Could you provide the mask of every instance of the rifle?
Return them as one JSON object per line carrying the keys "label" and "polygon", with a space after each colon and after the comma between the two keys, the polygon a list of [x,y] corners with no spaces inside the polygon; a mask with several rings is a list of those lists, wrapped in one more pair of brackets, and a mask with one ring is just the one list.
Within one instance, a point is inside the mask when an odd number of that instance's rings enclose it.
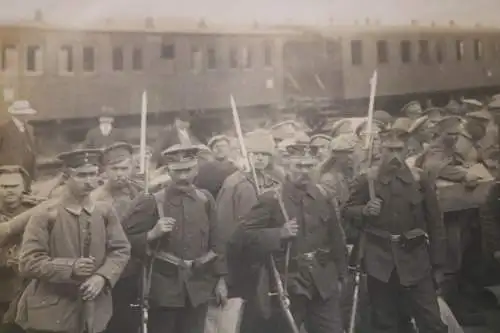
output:
{"label": "rifle", "polygon": [[[285,316],[287,321],[294,333],[300,333],[290,310],[290,302],[287,293],[286,285],[288,278],[288,271],[291,248],[291,242],[287,243],[285,258],[285,269],[284,276],[285,286],[284,286],[276,266],[274,257],[271,253],[270,258],[270,264],[272,273],[276,283],[277,293],[270,293],[269,296],[278,296],[281,308]],[[242,134],[237,107],[234,97],[230,94],[230,102],[232,110],[233,118],[238,135],[238,137],[242,153],[246,159],[246,166],[250,169],[255,185],[257,194],[260,195],[259,184],[255,168],[245,146]],[[285,208],[283,201],[279,192],[276,192],[276,196],[285,221],[289,221],[289,216]]]}
{"label": "rifle", "polygon": [[[366,235],[363,229],[361,231],[356,249],[356,261],[353,269],[354,273],[354,282],[353,301],[350,314],[349,333],[354,333],[356,324],[357,311],[359,300],[361,277],[363,273],[362,262],[366,239]],[[374,104],[377,82],[377,71],[375,70],[370,82],[371,87],[370,94],[370,98],[368,114],[368,134],[366,138],[365,146],[368,154],[368,168],[370,168],[372,163],[373,147],[373,135],[372,131],[373,125],[373,120]],[[368,169],[368,182],[370,201],[376,198],[373,178]]]}
{"label": "rifle", "polygon": [[[141,315],[141,322],[140,333],[148,333],[148,322],[149,318],[148,314],[149,310],[149,306],[148,297],[149,293],[152,269],[152,260],[147,260],[141,267],[140,301]],[[140,159],[141,157],[140,171],[144,176],[144,194],[149,194],[149,166],[148,155],[146,151],[146,138],[147,116],[147,93],[145,90],[142,95],[141,112]]]}

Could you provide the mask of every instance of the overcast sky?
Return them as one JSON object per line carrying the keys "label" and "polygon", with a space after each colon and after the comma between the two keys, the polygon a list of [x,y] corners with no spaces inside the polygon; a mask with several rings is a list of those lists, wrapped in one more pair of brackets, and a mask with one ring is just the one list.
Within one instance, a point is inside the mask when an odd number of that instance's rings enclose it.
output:
{"label": "overcast sky", "polygon": [[219,22],[252,22],[256,20],[261,22],[280,23],[291,20],[301,23],[327,22],[330,17],[335,21],[341,23],[349,23],[357,19],[362,21],[367,17],[389,24],[409,23],[412,18],[426,23],[431,21],[446,22],[453,20],[468,25],[480,22],[486,25],[500,25],[500,0],[179,0],[0,0],[0,21],[32,18],[36,9],[42,9],[45,19],[54,21],[75,20],[84,21],[90,18],[130,16],[141,18],[148,16],[163,17],[204,17],[208,20]]}

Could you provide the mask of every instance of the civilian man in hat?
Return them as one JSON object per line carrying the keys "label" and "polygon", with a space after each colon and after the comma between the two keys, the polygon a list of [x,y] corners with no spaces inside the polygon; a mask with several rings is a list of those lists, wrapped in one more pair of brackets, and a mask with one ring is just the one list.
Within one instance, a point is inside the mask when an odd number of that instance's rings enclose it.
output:
{"label": "civilian man in hat", "polygon": [[99,118],[99,126],[90,130],[89,131],[83,144],[84,148],[104,148],[111,145],[116,142],[125,141],[124,134],[117,129],[113,128],[114,118],[109,115],[104,115]]}
{"label": "civilian man in hat", "polygon": [[[260,195],[258,202],[244,218],[233,238],[229,250],[241,253],[241,260],[247,264],[249,273],[244,281],[237,281],[247,287],[241,294],[246,300],[241,327],[241,333],[260,332],[290,332],[290,327],[281,312],[276,292],[274,276],[269,265],[269,256],[272,255],[290,298],[292,314],[298,327],[304,325],[308,332],[323,333],[343,333],[339,306],[340,298],[340,287],[347,275],[345,242],[343,232],[335,213],[327,198],[319,188],[311,182],[309,174],[317,161],[310,154],[310,147],[308,143],[297,143],[288,145],[289,157],[289,168],[284,182],[280,188]],[[289,271],[285,272],[285,253],[289,241],[291,245]],[[284,208],[289,215],[290,220],[286,220],[277,196],[282,197]]]}
{"label": "civilian man in hat", "polygon": [[[23,235],[15,235],[4,240],[0,246],[0,331],[4,330],[15,332],[14,324],[16,308],[16,300],[22,290],[23,284],[23,279],[19,276],[17,268],[19,249]],[[27,172],[19,166],[5,165],[0,167],[0,224],[9,221],[10,219],[35,206],[36,202],[24,195],[29,192],[30,178]]]}
{"label": "civilian man in hat", "polygon": [[[344,215],[352,225],[356,225],[365,232],[366,239],[363,258],[372,308],[372,332],[396,333],[403,332],[403,328],[399,327],[401,317],[405,316],[399,307],[401,297],[405,297],[405,302],[409,304],[410,315],[415,319],[419,331],[431,333],[436,332],[444,333],[448,330],[441,320],[432,274],[433,269],[436,273],[444,262],[445,245],[445,232],[433,181],[424,172],[415,176],[403,160],[404,142],[397,136],[395,131],[388,130],[382,133],[382,162],[375,172],[361,175],[354,183],[351,196],[344,210]],[[375,198],[370,198],[369,189],[372,184],[375,191]]]}
{"label": "civilian man in hat", "polygon": [[28,172],[32,180],[35,176],[36,154],[36,140],[34,136],[33,128],[27,123],[23,117],[35,115],[38,112],[32,108],[28,101],[16,101],[7,109],[10,116],[0,121],[0,165],[18,165]]}
{"label": "civilian man in hat", "polygon": [[225,135],[218,135],[211,138],[207,144],[208,148],[212,151],[215,159],[221,161],[228,161],[230,157],[231,149],[231,142],[229,138]]}
{"label": "civilian man in hat", "polygon": [[144,260],[151,254],[152,275],[150,280],[149,301],[150,305],[149,318],[149,332],[154,333],[203,333],[209,300],[215,295],[218,305],[224,305],[227,297],[227,289],[224,278],[226,273],[214,199],[207,191],[198,189],[192,183],[198,171],[197,153],[199,149],[194,146],[184,146],[177,144],[163,152],[172,181],[165,189],[153,195],[139,197],[123,223],[132,245],[132,251],[140,260]]}
{"label": "civilian man in hat", "polygon": [[189,112],[184,110],[175,113],[173,123],[160,132],[156,141],[153,147],[152,163],[158,165],[162,165],[161,156],[163,151],[176,144],[187,145],[196,145],[201,143],[191,130],[191,122],[192,118]]}
{"label": "civilian man in hat", "polygon": [[32,279],[19,300],[16,322],[28,332],[103,332],[112,314],[111,290],[121,274],[130,256],[130,246],[112,206],[103,202],[92,202],[88,196],[97,184],[99,172],[100,150],[79,150],[59,155],[68,176],[64,194],[53,208],[32,217],[26,228],[20,253],[19,268],[22,275]]}
{"label": "civilian man in hat", "polygon": [[[132,158],[133,148],[130,144],[122,142],[113,144],[103,150],[102,163],[106,176],[106,180],[104,184],[96,189],[91,196],[92,200],[100,202],[105,202],[112,205],[121,223],[131,205],[133,200],[137,197],[142,189],[135,184],[131,182],[134,170]],[[113,315],[106,330],[109,333],[124,333],[128,332],[135,333],[138,331],[140,322],[140,311],[131,307],[139,300],[138,286],[140,267],[140,263],[131,258],[112,292],[113,300]]]}

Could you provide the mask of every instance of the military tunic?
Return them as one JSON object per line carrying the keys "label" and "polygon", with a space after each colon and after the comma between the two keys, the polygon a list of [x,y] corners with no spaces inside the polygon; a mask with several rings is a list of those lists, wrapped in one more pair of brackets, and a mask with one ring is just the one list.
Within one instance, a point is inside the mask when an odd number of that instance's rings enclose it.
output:
{"label": "military tunic", "polygon": [[[167,188],[154,195],[141,196],[136,201],[123,223],[132,245],[132,255],[143,260],[148,256],[148,248],[153,252],[153,257],[151,282],[149,298],[151,306],[149,328],[152,333],[163,332],[194,333],[203,331],[208,302],[212,296],[216,283],[220,277],[226,274],[225,261],[222,256],[222,245],[216,219],[215,202],[211,195],[206,191],[192,187],[188,190],[178,188],[175,184],[170,184]],[[194,272],[155,257],[156,253],[167,253],[183,260],[194,260],[206,255],[210,250],[219,255],[214,261],[208,263]],[[158,204],[162,205],[166,217],[170,217],[176,220],[174,230],[149,246],[147,239],[147,232],[154,227],[160,217]]]}
{"label": "military tunic", "polygon": [[[369,201],[368,176],[363,174],[354,182],[351,196],[344,210],[345,218],[350,220],[352,224],[364,228],[366,240],[363,255],[364,268],[368,276],[368,287],[373,310],[373,332],[400,332],[398,319],[403,315],[398,307],[400,296],[404,296],[414,310],[412,314],[421,332],[448,332],[441,320],[431,273],[433,267],[443,266],[446,245],[444,228],[435,191],[435,187],[424,172],[420,175],[421,179],[417,180],[407,166],[390,173],[382,165],[374,182],[376,196],[382,200],[382,208],[378,217],[365,217],[362,212],[364,205]],[[429,244],[425,239],[424,235],[429,235]]]}
{"label": "military tunic", "polygon": [[[0,319],[4,318],[0,322],[9,323],[14,322],[14,318],[16,305],[11,303],[20,295],[18,294],[22,291],[23,283],[23,279],[20,277],[16,268],[22,239],[22,235],[15,235],[15,236],[7,239],[1,244],[0,253]],[[10,212],[5,209],[0,211],[0,223],[6,222],[16,216],[33,207],[36,203],[31,200],[24,199],[20,206]]]}
{"label": "military tunic", "polygon": [[[305,322],[308,332],[342,332],[339,305],[340,298],[339,282],[346,278],[346,251],[344,235],[333,209],[327,199],[315,185],[311,184],[300,188],[287,181],[282,189],[284,206],[292,218],[296,218],[299,225],[299,234],[292,240],[288,290],[292,304],[291,308],[298,326]],[[247,286],[242,289],[242,296],[247,300],[242,321],[241,332],[286,332],[290,329],[280,316],[276,298],[270,298],[269,293],[275,289],[268,261],[270,253],[275,257],[279,273],[284,273],[285,250],[286,246],[279,237],[280,229],[284,222],[284,218],[273,190],[261,195],[258,202],[245,218],[230,244],[230,251],[240,252],[245,256],[241,260],[251,271],[245,280],[238,282]]]}
{"label": "military tunic", "polygon": [[23,329],[58,332],[82,333],[86,323],[93,332],[103,332],[112,314],[112,298],[109,289],[105,290],[92,301],[92,306],[85,307],[91,311],[86,313],[85,321],[82,322],[82,304],[78,287],[82,281],[72,276],[74,263],[84,255],[85,239],[89,239],[89,253],[95,260],[97,269],[95,273],[105,278],[108,288],[112,288],[122,272],[130,256],[130,246],[112,207],[108,204],[100,202],[83,205],[67,193],[52,210],[32,217],[26,228],[21,249],[19,268],[22,274],[32,279],[20,298],[16,321]]}

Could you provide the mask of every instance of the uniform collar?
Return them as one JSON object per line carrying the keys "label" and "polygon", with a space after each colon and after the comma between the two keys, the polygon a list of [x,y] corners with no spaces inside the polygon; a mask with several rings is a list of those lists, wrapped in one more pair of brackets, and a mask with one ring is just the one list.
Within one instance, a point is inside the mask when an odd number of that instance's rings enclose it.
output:
{"label": "uniform collar", "polygon": [[166,196],[170,198],[170,197],[183,196],[187,196],[193,199],[197,199],[196,189],[194,185],[189,186],[191,187],[185,188],[181,188],[172,183],[165,189]]}
{"label": "uniform collar", "polygon": [[76,216],[80,216],[82,213],[84,211],[90,215],[94,211],[95,207],[95,205],[88,196],[83,202],[79,202],[72,194],[68,193],[66,193],[66,194],[63,198],[62,203],[63,207],[70,213]]}

